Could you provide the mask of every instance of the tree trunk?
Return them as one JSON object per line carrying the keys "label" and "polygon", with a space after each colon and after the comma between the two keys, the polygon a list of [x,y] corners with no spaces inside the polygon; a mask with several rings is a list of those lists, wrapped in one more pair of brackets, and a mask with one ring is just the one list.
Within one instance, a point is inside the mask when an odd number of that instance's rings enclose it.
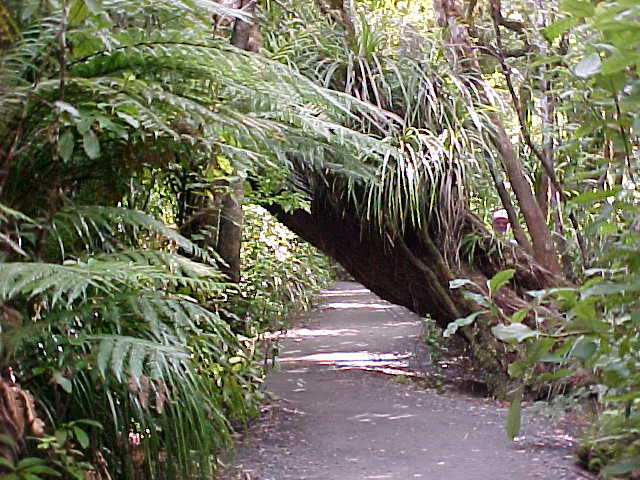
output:
{"label": "tree trunk", "polygon": [[[0,443],[0,457],[12,463],[16,463],[18,456],[23,444],[24,436],[29,435],[42,436],[44,432],[44,423],[37,415],[32,395],[11,380],[0,377],[0,435],[3,439]],[[8,473],[6,469],[0,465],[0,473]]]}
{"label": "tree trunk", "polygon": [[[229,280],[236,283],[240,283],[240,257],[244,216],[242,208],[242,202],[244,195],[244,182],[235,168],[233,179],[229,181],[230,191],[223,196],[221,214],[216,245],[216,250],[227,264],[223,269]],[[236,19],[231,39],[231,44],[238,48],[254,52],[259,52],[261,45],[261,38],[256,18],[256,0],[242,0],[239,7],[251,16],[251,21]]]}
{"label": "tree trunk", "polygon": [[[240,283],[240,257],[244,214],[242,208],[242,203],[244,195],[244,182],[238,170],[234,169],[232,177],[228,182],[228,190],[223,192],[213,192],[213,197],[189,219],[182,231],[192,233],[205,229],[209,232],[205,243],[212,246],[220,256],[224,263],[219,266],[229,282]],[[247,51],[258,52],[261,47],[261,38],[256,17],[256,0],[236,0],[223,2],[224,6],[240,8],[252,18],[248,21],[235,19],[230,43],[236,47]]]}
{"label": "tree trunk", "polygon": [[261,37],[256,18],[256,0],[241,0],[239,6],[243,11],[251,16],[251,20],[247,22],[236,18],[231,39],[231,44],[238,48],[249,51],[255,52],[259,52],[261,45]]}
{"label": "tree trunk", "polygon": [[[429,267],[403,243],[397,241],[395,245],[389,245],[382,235],[366,230],[356,216],[348,213],[339,214],[334,208],[313,200],[311,212],[300,210],[288,213],[274,205],[266,206],[276,217],[290,229],[339,263],[359,282],[378,295],[393,303],[404,306],[421,315],[431,314],[442,328],[464,313],[457,306],[448,287],[449,277],[441,270]],[[429,261],[430,266],[435,262]]]}
{"label": "tree trunk", "polygon": [[318,6],[322,14],[327,15],[339,24],[343,25],[348,35],[355,35],[355,28],[347,7],[345,4],[345,0],[315,0],[315,2]]}
{"label": "tree trunk", "polygon": [[216,244],[216,250],[225,262],[227,264],[221,268],[230,282],[240,283],[241,264],[240,266],[240,256],[244,218],[244,214],[242,208],[242,202],[244,195],[243,179],[239,179],[230,181],[230,191],[223,196],[222,201],[222,205]]}

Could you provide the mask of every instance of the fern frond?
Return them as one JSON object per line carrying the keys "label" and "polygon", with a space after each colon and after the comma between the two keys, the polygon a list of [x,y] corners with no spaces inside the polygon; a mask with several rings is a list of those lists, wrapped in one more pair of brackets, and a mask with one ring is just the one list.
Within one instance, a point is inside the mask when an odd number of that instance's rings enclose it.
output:
{"label": "fern frond", "polygon": [[[96,259],[90,259],[85,262],[68,262],[64,265],[41,263],[5,263],[0,270],[0,299],[5,302],[19,297],[30,298],[42,295],[55,307],[60,302],[67,307],[92,295],[111,297],[122,291],[151,291],[161,285],[164,289],[187,287],[193,291],[206,291],[217,283],[212,283],[210,278],[192,277],[170,272],[158,266],[121,261],[103,261]],[[207,273],[213,273],[217,275],[216,271],[208,270]]]}
{"label": "fern frond", "polygon": [[220,271],[217,267],[201,263],[181,255],[158,250],[149,250],[129,249],[111,253],[98,254],[92,257],[98,260],[107,262],[112,261],[127,261],[132,264],[156,266],[161,267],[172,274],[189,278],[200,279],[207,279],[218,284],[218,289],[223,290],[229,286],[224,280],[225,276]]}
{"label": "fern frond", "polygon": [[128,336],[114,335],[95,335],[81,338],[81,341],[99,342],[96,352],[96,364],[101,374],[106,377],[109,371],[119,381],[125,381],[130,377],[138,381],[145,371],[152,379],[163,380],[167,377],[167,372],[183,371],[188,368],[185,363],[189,358],[189,354],[183,346],[156,342]]}
{"label": "fern frond", "polygon": [[[198,258],[207,263],[214,264],[214,260],[209,253],[173,229],[149,215],[141,211],[115,207],[93,206],[74,206],[64,208],[55,214],[53,221],[53,229],[59,237],[63,235],[76,236],[89,244],[93,244],[97,238],[106,246],[117,248],[117,240],[122,232],[129,230],[135,235],[139,235],[144,232],[154,235],[163,240],[167,241],[170,245]],[[60,239],[62,249],[64,249],[64,241]],[[175,257],[174,262],[179,261]]]}

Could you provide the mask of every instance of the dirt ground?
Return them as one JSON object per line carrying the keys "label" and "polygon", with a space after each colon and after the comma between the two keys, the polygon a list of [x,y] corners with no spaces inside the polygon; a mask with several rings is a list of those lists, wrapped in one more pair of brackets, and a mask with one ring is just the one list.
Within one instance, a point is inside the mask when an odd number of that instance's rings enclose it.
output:
{"label": "dirt ground", "polygon": [[307,480],[422,479],[435,480],[588,479],[593,477],[575,465],[572,458],[574,441],[570,435],[536,417],[525,419],[522,436],[511,442],[504,434],[505,405],[482,398],[454,392],[439,393],[436,389],[424,387],[418,379],[429,361],[429,354],[420,338],[421,320],[409,311],[381,300],[356,283],[339,282],[321,295],[317,308],[279,340],[279,369],[268,376],[265,388],[274,393],[274,400],[265,406],[262,416],[249,430],[239,443],[229,478],[249,480]]}

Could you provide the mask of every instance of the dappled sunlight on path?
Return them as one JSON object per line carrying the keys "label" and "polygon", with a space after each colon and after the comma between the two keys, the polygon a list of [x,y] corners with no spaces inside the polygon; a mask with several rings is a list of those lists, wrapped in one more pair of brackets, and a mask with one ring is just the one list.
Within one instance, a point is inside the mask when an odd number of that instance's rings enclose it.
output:
{"label": "dappled sunlight on path", "polygon": [[571,462],[562,458],[568,452],[557,447],[536,447],[533,440],[510,442],[505,437],[503,428],[506,409],[491,401],[417,388],[412,379],[421,376],[426,345],[420,340],[422,323],[418,317],[404,309],[381,300],[355,283],[340,282],[321,294],[317,308],[304,321],[271,339],[279,344],[278,370],[269,375],[265,388],[275,394],[277,400],[268,406],[262,421],[254,430],[254,443],[241,449],[238,458],[243,480],[348,480],[378,479],[399,480],[511,480],[515,478],[546,480],[572,480],[586,477],[575,475]]}
{"label": "dappled sunlight on path", "polygon": [[[348,328],[342,328],[321,323],[317,329],[306,326],[290,329],[282,333],[281,338],[290,341],[290,348],[285,349],[278,361],[285,369],[291,363],[324,366],[337,370],[358,370],[382,373],[389,375],[416,376],[416,372],[411,370],[408,359],[412,356],[412,352],[408,351],[406,340],[415,341],[419,329],[414,317],[409,321],[403,320],[404,315],[411,315],[396,306],[371,295],[368,290],[360,288],[334,289],[323,290],[316,311],[322,314],[333,315],[330,310],[338,310],[349,316],[352,321]],[[394,335],[387,338],[386,342],[380,343],[378,330],[388,331],[390,329],[406,330],[405,335]],[[301,342],[305,342],[305,351],[314,350],[316,352],[301,356],[302,351],[294,347]],[[342,341],[326,341],[323,337],[341,337]],[[297,372],[305,371],[303,365],[297,365]],[[397,351],[398,342],[402,342],[401,349]],[[376,339],[373,345],[371,339]]]}
{"label": "dappled sunlight on path", "polygon": [[281,359],[279,363],[298,362],[307,362],[316,363],[333,367],[340,370],[353,369],[358,369],[383,373],[393,375],[416,376],[416,372],[408,371],[409,365],[407,359],[412,355],[408,354],[396,354],[390,353],[384,354],[365,351],[359,351],[357,352],[343,352],[321,353],[298,357],[289,357]]}
{"label": "dappled sunlight on path", "polygon": [[370,291],[363,287],[357,288],[332,288],[326,289],[320,292],[321,298],[325,298],[329,296],[339,296],[341,297],[350,296],[352,297],[360,295],[365,296],[370,296]]}

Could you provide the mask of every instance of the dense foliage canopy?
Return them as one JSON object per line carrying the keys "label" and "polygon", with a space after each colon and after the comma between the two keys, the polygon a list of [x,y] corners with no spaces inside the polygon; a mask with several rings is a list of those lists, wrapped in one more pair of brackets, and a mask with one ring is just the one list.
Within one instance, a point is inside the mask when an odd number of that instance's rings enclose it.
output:
{"label": "dense foliage canopy", "polygon": [[[583,448],[588,466],[622,475],[637,469],[640,378],[637,292],[639,284],[638,134],[640,130],[640,6],[636,0],[571,0],[271,1],[149,0],[7,0],[0,5],[0,407],[0,467],[18,478],[70,477],[177,478],[208,475],[216,469],[216,453],[228,444],[230,427],[256,412],[261,368],[256,359],[256,338],[263,329],[276,328],[292,302],[327,279],[327,261],[271,220],[263,206],[307,240],[340,261],[350,273],[382,296],[433,318],[449,335],[462,334],[496,392],[514,397],[507,429],[516,434],[522,397],[530,392],[563,393],[594,399],[600,419]],[[511,228],[504,234],[491,229],[491,215],[504,208]],[[246,218],[232,209],[244,201]]]}

